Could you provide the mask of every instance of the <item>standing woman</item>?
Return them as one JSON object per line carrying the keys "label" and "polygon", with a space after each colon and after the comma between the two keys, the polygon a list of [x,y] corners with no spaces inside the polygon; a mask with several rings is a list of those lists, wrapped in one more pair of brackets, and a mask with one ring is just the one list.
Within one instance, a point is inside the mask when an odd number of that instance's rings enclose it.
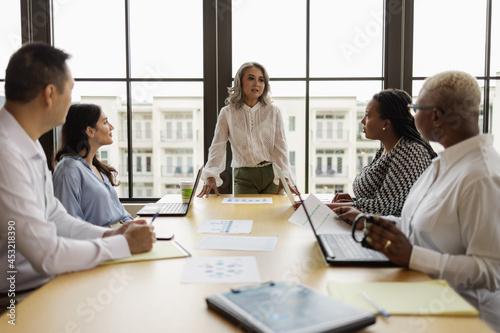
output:
{"label": "standing woman", "polygon": [[62,147],[56,155],[57,165],[53,174],[54,193],[71,215],[100,226],[108,226],[120,222],[126,222],[133,219],[120,202],[114,187],[120,185],[115,179],[117,172],[114,168],[98,159],[97,152],[100,147],[113,143],[112,134],[113,127],[106,116],[102,111],[100,106],[92,104],[78,104],[70,106],[65,123],[62,128]]}
{"label": "standing woman", "polygon": [[381,147],[372,162],[363,168],[353,181],[354,201],[348,193],[337,193],[329,205],[333,208],[341,206],[352,205],[362,212],[376,214],[400,216],[405,201],[410,189],[418,178],[427,168],[436,154],[428,143],[422,139],[415,126],[414,118],[409,111],[409,106],[412,101],[410,96],[404,91],[396,89],[387,89],[375,94],[367,105],[364,117],[361,122],[367,139],[381,141]]}
{"label": "standing woman", "polygon": [[223,184],[220,174],[225,169],[226,159],[226,144],[229,139],[231,146],[233,158],[231,164],[234,169],[234,194],[271,194],[278,193],[283,188],[277,173],[273,171],[273,163],[277,164],[283,171],[287,179],[291,179],[292,175],[290,169],[287,145],[282,117],[279,109],[271,103],[269,77],[264,67],[256,62],[248,62],[241,66],[234,79],[234,87],[228,88],[229,96],[225,101],[226,106],[221,109],[211,146],[209,150],[209,156],[202,175],[202,179],[205,183],[198,197],[202,197],[209,194],[212,189],[219,196],[217,188]]}

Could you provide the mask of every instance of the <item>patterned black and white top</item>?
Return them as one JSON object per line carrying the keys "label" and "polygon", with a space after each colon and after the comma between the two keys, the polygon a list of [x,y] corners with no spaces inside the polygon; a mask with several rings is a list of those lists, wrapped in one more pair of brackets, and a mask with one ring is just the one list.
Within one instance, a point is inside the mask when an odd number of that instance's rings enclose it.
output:
{"label": "patterned black and white top", "polygon": [[426,148],[417,142],[411,141],[403,137],[393,149],[388,154],[384,154],[385,149],[381,148],[377,153],[373,161],[368,166],[364,167],[356,177],[353,184],[353,189],[356,199],[352,205],[364,213],[400,216],[405,201],[410,189],[414,183],[423,172],[431,164],[431,158]]}

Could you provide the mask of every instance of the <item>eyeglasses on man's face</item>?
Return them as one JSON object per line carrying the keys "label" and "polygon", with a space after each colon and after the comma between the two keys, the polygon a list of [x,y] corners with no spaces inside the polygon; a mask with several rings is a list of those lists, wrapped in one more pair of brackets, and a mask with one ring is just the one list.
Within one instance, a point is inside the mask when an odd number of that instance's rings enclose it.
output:
{"label": "eyeglasses on man's face", "polygon": [[444,114],[444,112],[441,108],[434,106],[426,106],[413,104],[409,104],[407,105],[409,113],[415,116],[419,110],[438,110]]}

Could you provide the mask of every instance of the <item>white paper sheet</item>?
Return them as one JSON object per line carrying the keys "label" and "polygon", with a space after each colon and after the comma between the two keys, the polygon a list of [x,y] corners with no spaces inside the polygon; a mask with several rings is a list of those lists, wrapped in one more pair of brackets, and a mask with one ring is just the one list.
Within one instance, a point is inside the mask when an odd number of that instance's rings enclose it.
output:
{"label": "white paper sheet", "polygon": [[247,256],[233,257],[230,256],[226,257],[191,257],[186,259],[183,273],[181,277],[181,283],[238,283],[261,282],[260,275],[255,257],[251,256]]}
{"label": "white paper sheet", "polygon": [[224,197],[222,201],[223,204],[272,204],[273,202],[272,198],[270,197]]}
{"label": "white paper sheet", "polygon": [[269,237],[265,236],[220,236],[210,235],[206,237],[196,245],[196,249],[207,249],[230,250],[253,251],[273,251],[278,240],[278,236],[273,236]]}
{"label": "white paper sheet", "polygon": [[[311,193],[304,202],[304,203],[318,234],[327,234],[351,232],[351,226],[344,222],[335,219],[336,214],[332,210]],[[310,225],[302,205],[301,205],[289,219],[288,221],[299,226],[311,229]]]}
{"label": "white paper sheet", "polygon": [[253,220],[224,220],[210,219],[204,221],[200,227],[198,228],[197,233],[247,233],[247,234],[251,232],[253,224]]}

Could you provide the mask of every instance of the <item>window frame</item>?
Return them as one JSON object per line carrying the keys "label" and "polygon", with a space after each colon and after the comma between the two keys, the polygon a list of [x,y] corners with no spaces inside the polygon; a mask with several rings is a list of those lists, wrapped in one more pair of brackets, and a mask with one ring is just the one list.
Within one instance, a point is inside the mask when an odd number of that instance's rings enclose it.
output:
{"label": "window frame", "polygon": [[[296,81],[305,82],[305,174],[296,176],[305,178],[305,192],[309,192],[309,168],[312,164],[309,143],[315,138],[310,136],[310,125],[309,88],[310,82],[325,81],[382,80],[384,88],[400,88],[412,94],[413,81],[426,79],[413,76],[412,68],[413,56],[413,0],[384,0],[384,15],[383,66],[382,77],[311,77],[309,73],[310,13],[311,0],[304,0],[306,20],[306,65],[305,77],[293,78],[273,78],[272,81]],[[203,0],[203,78],[194,78],[154,79],[154,81],[169,82],[184,82],[188,81],[203,82],[203,102],[204,112],[203,117],[204,135],[203,139],[204,161],[206,161],[217,121],[218,112],[224,104],[227,93],[226,87],[232,84],[232,41],[231,0]],[[37,41],[53,44],[53,0],[20,0],[23,43]],[[491,51],[492,0],[487,0],[486,20],[485,71],[483,76],[476,79],[484,81],[483,132],[487,133],[491,131],[490,91],[491,81],[500,79],[490,73]],[[124,0],[125,11],[126,51],[127,72],[125,80],[127,87],[127,137],[128,150],[132,151],[132,139],[133,131],[131,89],[132,82],[151,81],[151,79],[131,78],[130,65],[129,0]],[[46,152],[50,168],[56,144],[56,131],[51,131],[41,137],[40,141]],[[128,198],[121,198],[125,201],[139,202],[150,201],[155,198],[135,198],[133,192],[133,173],[130,169],[134,165],[133,160],[134,156],[130,153],[128,164]],[[230,179],[231,173],[230,163],[231,159],[229,146],[224,179]],[[221,193],[231,193],[232,183],[225,181],[226,188],[221,189]],[[75,81],[117,81],[100,78],[96,79],[77,79]]]}

